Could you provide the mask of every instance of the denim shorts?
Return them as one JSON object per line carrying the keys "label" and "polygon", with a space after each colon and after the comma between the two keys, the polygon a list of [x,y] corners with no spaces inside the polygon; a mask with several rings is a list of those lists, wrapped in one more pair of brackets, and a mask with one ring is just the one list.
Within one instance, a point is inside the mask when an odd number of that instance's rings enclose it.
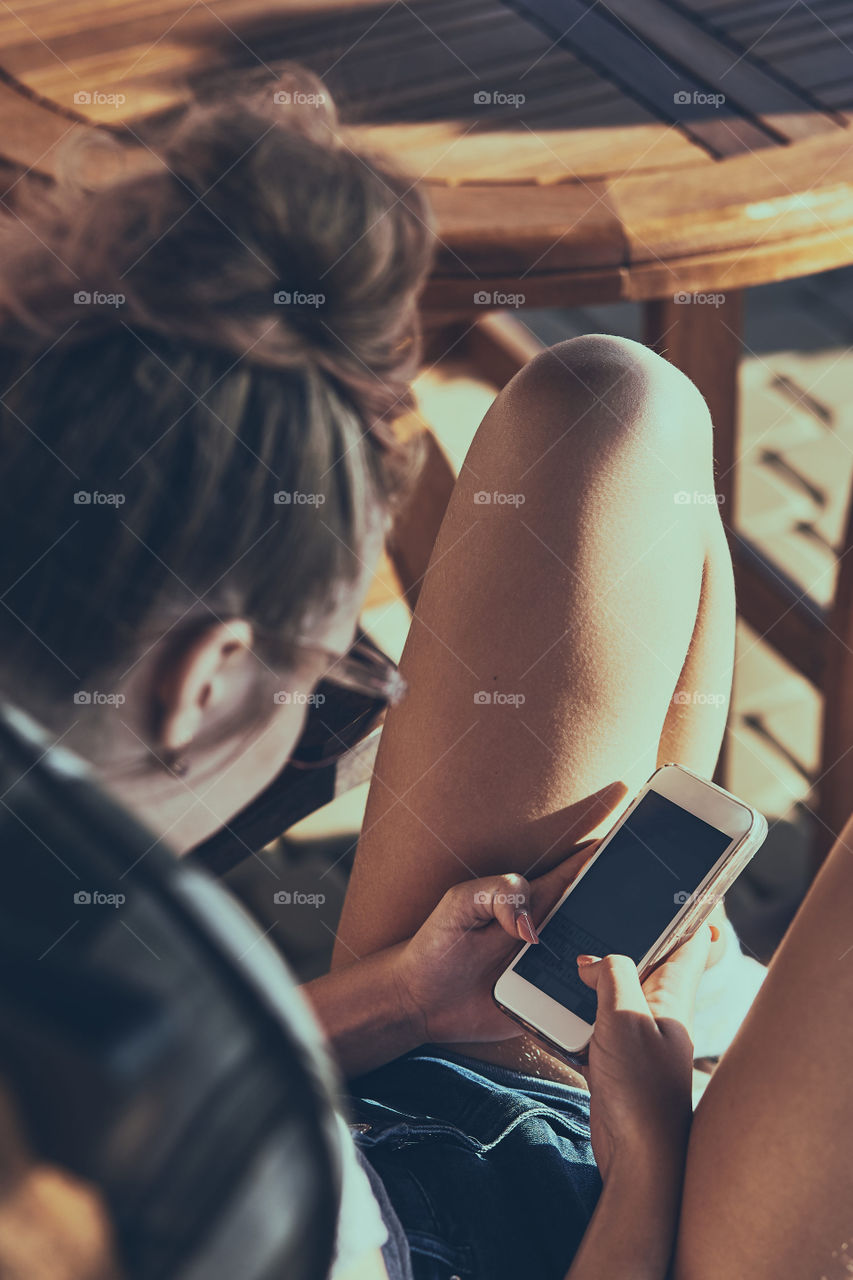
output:
{"label": "denim shorts", "polygon": [[564,1280],[601,1192],[601,1181],[592,1154],[589,1135],[589,1094],[578,1089],[426,1046],[352,1082],[350,1107],[356,1143],[383,1183],[409,1243],[415,1280]]}

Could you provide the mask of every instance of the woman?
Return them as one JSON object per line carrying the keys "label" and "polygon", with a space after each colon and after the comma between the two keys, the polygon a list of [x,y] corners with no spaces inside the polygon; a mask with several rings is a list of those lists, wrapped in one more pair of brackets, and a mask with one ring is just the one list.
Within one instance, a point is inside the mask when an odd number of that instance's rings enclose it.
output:
{"label": "woman", "polygon": [[[420,1276],[639,1277],[707,1277],[841,1274],[853,1156],[837,1135],[853,1117],[847,1073],[853,1047],[849,827],[802,909],[737,1040],[712,1079],[691,1126],[691,1012],[700,976],[726,942],[705,928],[641,985],[624,957],[588,958],[580,971],[600,1000],[587,1081],[521,1036],[490,1000],[491,981],[581,866],[593,838],[661,760],[677,760],[710,775],[722,737],[733,650],[732,572],[715,503],[680,499],[712,492],[711,427],[701,396],[673,367],[635,343],[597,336],[566,342],[534,359],[494,402],[465,462],[433,556],[402,665],[409,696],[389,714],[332,970],[308,991],[352,1088],[363,1155],[345,1193],[335,1278]],[[193,110],[173,132],[150,173],[18,207],[6,240],[1,294],[4,578],[0,630],[4,691],[96,764],[104,785],[181,854],[221,827],[279,772],[299,736],[307,700],[320,677],[365,683],[364,668],[346,657],[402,469],[388,424],[404,403],[417,356],[415,301],[430,258],[429,212],[419,191],[343,141],[316,84],[285,112],[273,96]],[[821,1046],[797,1059],[796,1105],[791,1105],[791,1044]],[[366,684],[393,696],[393,674],[375,671]],[[483,705],[482,689],[525,696]],[[524,497],[483,505],[480,491]]]}

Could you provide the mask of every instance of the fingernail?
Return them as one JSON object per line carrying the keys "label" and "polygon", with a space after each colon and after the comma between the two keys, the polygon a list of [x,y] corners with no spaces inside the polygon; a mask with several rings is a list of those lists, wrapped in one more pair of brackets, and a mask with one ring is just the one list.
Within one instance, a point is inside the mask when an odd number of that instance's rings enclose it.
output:
{"label": "fingernail", "polygon": [[527,911],[522,911],[516,912],[516,923],[517,931],[522,940],[534,944],[539,943],[539,936]]}
{"label": "fingernail", "polygon": [[720,937],[720,931],[717,926],[713,924],[709,926],[712,944],[718,941]]}
{"label": "fingernail", "polygon": [[585,954],[577,956],[577,964],[580,966],[588,966],[600,962],[601,957]]}

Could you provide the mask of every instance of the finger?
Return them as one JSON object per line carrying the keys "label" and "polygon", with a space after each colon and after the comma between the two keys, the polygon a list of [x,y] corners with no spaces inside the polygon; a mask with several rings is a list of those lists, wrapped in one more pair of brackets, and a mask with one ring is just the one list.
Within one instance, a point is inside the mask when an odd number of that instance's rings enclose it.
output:
{"label": "finger", "polygon": [[455,912],[455,925],[462,928],[478,928],[496,920],[504,931],[513,939],[534,943],[539,941],[530,913],[530,886],[525,878],[515,873],[467,881],[451,890]]}
{"label": "finger", "polygon": [[656,1018],[674,1018],[688,1027],[692,1026],[697,990],[706,966],[712,939],[712,927],[705,921],[693,935],[678,947],[656,968],[643,985],[649,1007]]}
{"label": "finger", "polygon": [[651,1017],[649,1006],[640,983],[636,964],[627,956],[611,955],[603,958],[578,957],[578,971],[582,981],[596,992],[598,1000],[598,1016],[627,1011],[639,1014],[647,1018]]}
{"label": "finger", "polygon": [[721,900],[707,918],[707,924],[715,926],[714,933],[706,964],[706,968],[717,962],[722,956],[727,944],[726,929],[727,920],[725,902]]}
{"label": "finger", "polygon": [[561,896],[574,881],[595,852],[601,841],[597,839],[586,842],[551,870],[531,880],[530,887],[532,911],[537,924],[541,922]]}

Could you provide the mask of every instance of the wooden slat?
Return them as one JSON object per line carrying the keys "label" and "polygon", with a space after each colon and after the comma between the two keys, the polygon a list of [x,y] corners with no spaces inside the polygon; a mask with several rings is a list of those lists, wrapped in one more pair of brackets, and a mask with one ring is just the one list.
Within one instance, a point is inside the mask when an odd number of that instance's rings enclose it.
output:
{"label": "wooden slat", "polygon": [[[699,8],[706,10],[699,18],[715,30],[725,30],[743,39],[746,32],[751,40],[761,32],[782,29],[791,24],[805,23],[817,20],[822,24],[831,24],[849,12],[849,0],[813,0],[808,4],[798,3],[792,6],[789,0],[759,0],[755,3],[733,3],[722,9],[713,8],[709,5],[702,5],[700,0]],[[681,8],[685,7],[684,0],[674,0]]]}
{"label": "wooden slat", "polygon": [[816,687],[821,689],[826,672],[826,647],[825,624],[821,615],[792,583],[775,566],[771,566],[742,538],[736,537],[732,546],[738,612],[750,626]]}
{"label": "wooden slat", "polygon": [[[426,177],[432,183],[482,185],[490,188],[512,184],[550,184],[594,180],[615,169],[632,168],[637,172],[658,169],[679,169],[694,162],[692,150],[684,146],[681,138],[657,124],[624,125],[618,105],[601,112],[619,125],[610,131],[601,123],[582,128],[582,117],[572,129],[551,130],[519,127],[509,130],[479,128],[470,132],[464,121],[360,128],[355,133],[366,145],[400,156],[412,177]],[[555,234],[567,232],[566,224]]]}
{"label": "wooden slat", "polygon": [[763,10],[782,11],[791,0],[732,0],[678,0],[680,7],[686,10],[692,10],[698,17],[721,16],[733,11],[739,14]]}
{"label": "wooden slat", "polygon": [[[717,17],[718,29],[750,55],[761,59],[781,77],[791,79],[800,86],[804,94],[813,98],[826,110],[832,110],[851,101],[852,94],[843,90],[853,82],[853,17],[848,0],[827,0],[822,4],[789,6],[777,0],[777,12],[764,10],[746,15],[738,12]],[[833,92],[824,92],[827,86],[833,86]]]}
{"label": "wooden slat", "polygon": [[[423,52],[428,46],[434,55],[455,69],[466,69],[465,62],[454,56],[455,46],[488,30],[494,24],[494,16],[489,11],[474,13],[462,11],[422,25],[411,9],[389,9],[375,24],[365,23],[363,31],[347,36],[319,21],[300,35],[295,34],[289,23],[270,24],[267,31],[254,33],[252,48],[261,50],[265,61],[273,64],[282,59],[301,63],[316,71],[338,93],[362,71],[366,77],[378,66],[380,71],[379,83],[411,84],[419,81],[428,94],[431,86]],[[218,51],[219,58],[227,62],[233,52],[223,45]],[[214,71],[209,53],[202,69],[207,73]],[[419,57],[412,57],[412,46],[419,48]],[[362,82],[370,88],[376,87],[370,78]],[[246,61],[252,61],[248,51]]]}
{"label": "wooden slat", "polygon": [[814,90],[815,96],[825,108],[842,112],[847,120],[849,125],[851,117],[849,109],[853,103],[853,82],[850,78],[846,77],[838,82],[820,87]]}
{"label": "wooden slat", "polygon": [[818,785],[821,817],[826,829],[819,838],[819,852],[825,854],[831,846],[833,834],[839,834],[853,807],[853,669],[853,500],[851,500],[847,521],[834,604],[829,616],[826,643],[825,689],[829,691],[825,702],[821,753],[822,775]]}
{"label": "wooden slat", "polygon": [[[791,8],[791,0],[668,0],[673,6],[692,13],[707,25],[719,29],[729,26],[733,28],[741,22],[762,21],[766,27],[778,20]],[[833,13],[844,10],[849,0],[809,0],[808,7],[813,13],[820,13],[824,20],[830,21]],[[796,5],[798,9],[805,6]]]}
{"label": "wooden slat", "polygon": [[[271,18],[270,26],[282,27],[285,15],[288,38],[295,56],[301,57],[305,50],[330,54],[330,62],[347,48],[356,48],[364,38],[385,40],[410,27],[415,13],[407,4],[361,4],[349,15],[336,14],[333,20],[321,8],[313,7],[309,16],[297,17],[280,5],[265,9]],[[463,9],[456,0],[418,0],[416,20],[424,38],[430,32],[453,32],[491,20],[501,5],[499,0],[467,0]],[[221,0],[213,0],[213,11],[217,11]]]}
{"label": "wooden slat", "polygon": [[837,130],[837,122],[813,109],[802,97],[766,73],[752,61],[733,53],[731,49],[659,0],[608,0],[608,6],[645,40],[653,43],[660,55],[672,58],[701,82],[724,93],[727,100],[787,141],[793,141]]}
{"label": "wooden slat", "polygon": [[[420,95],[411,84],[398,86],[386,110],[381,100],[372,106],[369,119],[373,121],[388,118],[397,121],[452,118],[527,119],[541,108],[543,101],[551,104],[557,114],[553,124],[560,126],[563,111],[571,110],[578,101],[611,100],[619,91],[563,51],[554,51],[543,58],[531,75],[519,75],[517,67],[496,85],[493,76],[481,77],[482,83],[473,83],[470,74],[460,67],[455,76],[448,75],[440,84],[420,84]],[[488,113],[475,106],[474,95],[479,88],[491,92],[497,86],[504,92],[520,93],[524,99],[522,105],[490,106]]]}
{"label": "wooden slat", "polygon": [[[420,53],[415,67],[407,72],[402,48],[390,63],[386,55],[355,51],[326,78],[333,95],[355,103],[359,118],[370,120],[399,119],[398,107],[415,106],[421,119],[460,116],[475,119],[484,114],[476,109],[475,95],[478,91],[529,94],[522,79],[523,73],[544,50],[544,36],[531,31],[532,40],[519,39],[513,26],[493,33],[493,40],[488,44],[478,37],[470,43],[460,41],[452,52],[437,42]],[[574,68],[570,60],[560,58],[558,68],[569,82]]]}
{"label": "wooden slat", "polygon": [[[775,134],[756,121],[745,118],[727,103],[718,109],[693,98],[693,94],[707,92],[707,81],[679,69],[653,47],[655,43],[636,38],[626,24],[608,16],[609,7],[590,7],[586,0],[518,0],[524,9],[537,17],[561,43],[598,67],[643,102],[662,119],[679,127],[718,156],[770,147],[776,140]],[[690,102],[675,101],[678,92],[689,95]]]}
{"label": "wooden slat", "polygon": [[849,5],[849,0],[845,0],[846,12],[841,14],[829,26],[810,9],[797,7],[792,9],[779,20],[769,23],[762,21],[730,25],[729,34],[741,47],[759,55],[765,60],[772,61],[775,55],[797,48],[828,45],[849,38],[853,25]]}
{"label": "wooden slat", "polygon": [[526,72],[537,59],[548,52],[551,42],[544,33],[501,6],[493,18],[482,25],[445,33],[439,25],[435,34],[425,29],[412,14],[408,30],[400,34],[396,63],[389,62],[387,49],[380,44],[375,50],[369,37],[353,48],[337,69],[351,76],[357,73],[365,86],[372,88],[374,84],[405,83],[415,79],[427,84],[434,74],[443,74],[447,68],[459,73],[467,73],[471,94],[478,86],[478,77],[508,76],[513,78]]}
{"label": "wooden slat", "polygon": [[[549,54],[528,77],[483,79],[482,86],[499,87],[503,93],[520,93],[525,97],[522,106],[474,105],[471,79],[461,70],[452,88],[444,82],[437,119],[428,123],[381,125],[362,134],[369,143],[404,157],[407,170],[415,176],[428,175],[430,181],[467,182],[558,182],[589,178],[630,167],[637,170],[709,163],[710,157],[687,140],[679,130],[661,126],[643,107],[627,98],[608,82],[594,79],[590,72],[578,77],[576,61],[561,52]],[[399,96],[390,91],[374,103],[372,115],[407,115],[399,109]],[[418,102],[418,84],[403,93],[403,100],[418,103],[418,112],[429,113],[429,103]]]}
{"label": "wooden slat", "polygon": [[848,47],[836,41],[823,48],[809,48],[802,52],[795,52],[774,60],[779,70],[790,78],[810,89],[816,89],[825,84],[830,84],[840,79],[853,77],[853,55]]}

